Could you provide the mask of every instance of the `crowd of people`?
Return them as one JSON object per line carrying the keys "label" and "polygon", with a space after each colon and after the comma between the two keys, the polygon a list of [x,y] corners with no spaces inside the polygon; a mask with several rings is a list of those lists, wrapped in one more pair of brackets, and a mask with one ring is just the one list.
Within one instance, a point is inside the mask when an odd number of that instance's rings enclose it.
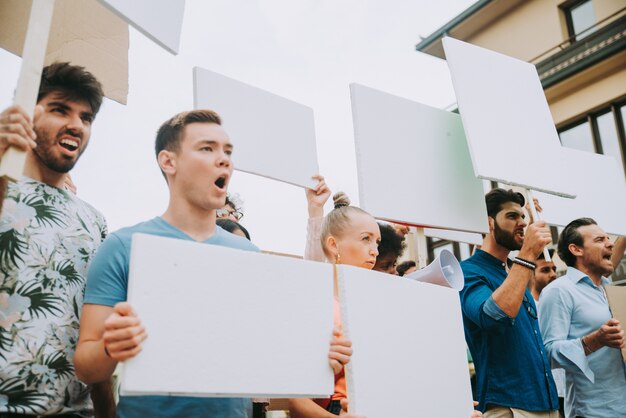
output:
{"label": "crowd of people", "polygon": [[[226,194],[233,171],[231,159],[233,144],[215,111],[195,110],[176,114],[161,125],[155,139],[155,156],[169,190],[169,204],[163,215],[109,234],[102,214],[79,198],[68,175],[88,145],[92,125],[104,97],[100,83],[82,67],[57,62],[44,69],[34,118],[15,105],[0,112],[0,156],[11,146],[27,151],[24,177],[15,183],[2,183],[0,229],[0,418],[51,416],[64,417],[252,417],[252,399],[154,396],[121,396],[116,403],[110,380],[118,363],[139,355],[149,332],[126,299],[131,235],[137,232],[258,252],[241,220],[244,213]],[[476,366],[476,408],[471,417],[556,417],[560,408],[565,417],[626,417],[626,371],[620,348],[625,347],[622,326],[611,314],[604,287],[625,250],[624,238],[613,243],[599,225],[589,218],[574,219],[560,234],[557,254],[568,265],[566,275],[556,281],[556,265],[542,258],[542,251],[551,241],[550,229],[541,221],[529,223],[525,220],[524,197],[510,190],[495,189],[486,194],[489,229],[481,247],[461,263],[466,283],[460,295],[467,343]],[[334,196],[334,209],[324,216],[324,206],[332,194],[323,177],[317,175],[318,186],[306,191],[309,213],[305,259],[350,265],[402,276],[416,269],[415,262],[397,263],[405,248],[403,228],[379,222],[340,193]],[[350,418],[344,370],[352,354],[352,343],[342,335],[338,304],[335,299],[334,331],[329,332],[328,365],[335,373],[335,391],[328,399],[292,399],[289,404],[291,416],[307,418],[338,416]]]}

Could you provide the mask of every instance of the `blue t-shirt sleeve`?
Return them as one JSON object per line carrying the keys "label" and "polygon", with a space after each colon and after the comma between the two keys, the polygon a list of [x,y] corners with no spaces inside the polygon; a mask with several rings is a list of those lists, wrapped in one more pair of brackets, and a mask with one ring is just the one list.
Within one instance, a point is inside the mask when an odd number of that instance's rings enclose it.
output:
{"label": "blue t-shirt sleeve", "polygon": [[127,300],[128,277],[130,248],[117,234],[111,234],[105,240],[97,252],[91,263],[88,272],[84,303],[89,304],[95,304],[109,306],[114,306],[116,303]]}

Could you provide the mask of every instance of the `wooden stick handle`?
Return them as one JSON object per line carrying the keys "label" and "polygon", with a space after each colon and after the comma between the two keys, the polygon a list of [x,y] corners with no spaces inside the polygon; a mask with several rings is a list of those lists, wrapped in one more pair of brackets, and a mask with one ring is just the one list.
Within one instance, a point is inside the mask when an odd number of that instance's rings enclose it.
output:
{"label": "wooden stick handle", "polygon": [[[29,115],[33,117],[38,95],[40,82],[54,8],[54,0],[33,0],[22,54],[22,62],[14,100],[14,104],[21,106]],[[12,147],[5,152],[0,162],[0,176],[4,176],[16,182],[22,176],[27,153]]]}
{"label": "wooden stick handle", "polygon": [[[541,220],[539,214],[536,209],[535,207],[533,194],[531,189],[526,189],[527,198],[529,203],[529,206],[533,220],[533,222],[537,222],[537,221]],[[552,261],[547,247],[544,247],[543,252],[545,260],[549,262]]]}

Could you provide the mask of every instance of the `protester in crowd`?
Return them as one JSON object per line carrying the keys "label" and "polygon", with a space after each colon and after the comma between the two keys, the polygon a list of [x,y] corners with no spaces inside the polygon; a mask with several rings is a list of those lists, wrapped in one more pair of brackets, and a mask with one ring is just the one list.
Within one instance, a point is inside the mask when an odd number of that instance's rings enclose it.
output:
{"label": "protester in crowd", "polygon": [[396,270],[399,276],[404,276],[409,274],[415,271],[417,271],[417,266],[415,261],[409,260],[404,262],[403,262],[396,267]]}
{"label": "protester in crowd", "polygon": [[[379,254],[378,249],[381,241],[380,226],[373,217],[361,209],[350,205],[350,201],[346,194],[339,192],[333,197],[334,203],[334,209],[324,218],[320,234],[321,245],[326,259],[331,260],[336,264],[344,264],[369,269],[373,269]],[[292,418],[310,418],[327,417],[331,414],[338,415],[342,407],[342,402],[346,402],[347,394],[344,369],[335,374],[335,387],[334,394],[328,399],[294,399],[290,400],[290,413]],[[335,298],[334,311],[335,328],[341,331],[341,321],[339,311],[339,302]],[[483,415],[476,410],[471,417],[479,417]],[[398,235],[390,225],[384,225],[390,227],[393,234]]]}
{"label": "protester in crowd", "polygon": [[553,365],[565,369],[566,377],[566,387],[565,412],[567,417],[594,417],[603,418],[626,417],[626,369],[620,350],[624,345],[624,332],[619,321],[612,317],[604,287],[611,282],[606,278],[614,269],[611,259],[614,246],[605,232],[591,218],[579,218],[567,225],[559,237],[558,248],[559,257],[569,266],[566,274],[546,287],[541,296],[541,328],[546,350]]}
{"label": "protester in crowd", "polygon": [[[534,276],[530,282],[530,289],[537,308],[540,324],[541,326],[541,314],[540,297],[541,293],[546,286],[557,278],[557,268],[554,262],[546,260],[542,251],[539,255],[536,261],[536,266]],[[565,378],[565,373],[563,369],[559,368],[553,368],[552,373],[557,390],[559,402],[559,416],[564,418]],[[551,261],[554,255],[554,250],[550,248],[549,253]]]}
{"label": "protester in crowd", "polygon": [[[326,261],[320,238],[321,236],[322,225],[324,218],[324,206],[331,194],[323,176],[318,175],[313,177],[318,183],[315,188],[310,189],[306,189],[307,207],[309,215],[307,227],[307,236],[304,259],[318,261]],[[379,246],[379,253],[374,270],[385,272],[391,274],[397,274],[395,267],[398,259],[402,254],[406,246],[404,239],[405,232],[406,227],[399,225],[379,222],[381,233],[381,242]]]}
{"label": "protester in crowd", "polygon": [[216,215],[218,219],[229,219],[234,222],[239,222],[243,217],[243,212],[241,206],[236,203],[237,199],[233,196],[227,194],[224,206],[216,210]]}
{"label": "protester in crowd", "polygon": [[88,145],[93,121],[102,103],[103,93],[99,81],[83,68],[65,63],[56,63],[43,68],[34,120],[19,106],[9,107],[0,114],[0,158],[10,145],[27,152],[23,179],[9,185],[0,198],[4,199],[4,206],[0,220],[0,262],[2,273],[0,280],[0,416],[21,417],[47,415],[70,417],[92,417],[95,411],[98,417],[111,417],[115,415],[115,407],[109,382],[98,384],[91,389],[92,405],[89,387],[76,378],[72,360],[78,336],[78,314],[82,305],[88,264],[106,235],[106,222],[98,211],[65,189],[72,182],[68,175]]}
{"label": "protester in crowd", "polygon": [[231,220],[227,218],[219,218],[215,220],[217,225],[218,226],[231,233],[245,238],[250,241],[250,235],[246,228],[237,222]]}
{"label": "protester in crowd", "polygon": [[[326,259],[331,260],[337,264],[345,264],[370,269],[374,267],[378,253],[378,245],[381,239],[379,226],[373,217],[357,207],[351,206],[348,197],[341,192],[333,196],[334,208],[324,219],[319,234],[321,246]],[[341,408],[341,400],[347,398],[344,369],[342,368],[335,373],[335,390],[331,398],[318,400],[304,399],[290,399],[290,413],[292,418],[310,418],[327,417],[331,414],[339,415]],[[335,298],[334,311],[335,329],[341,330],[341,324],[338,302]],[[320,196],[312,190],[307,196]],[[318,205],[323,208],[322,197]],[[308,199],[310,208],[312,199]],[[325,189],[325,184],[318,189]]]}
{"label": "protester in crowd", "polygon": [[615,270],[617,269],[621,262],[624,255],[626,251],[626,237],[622,236],[617,238],[614,244],[613,253],[611,259],[612,264]]}
{"label": "protester in crowd", "polygon": [[[135,357],[140,351],[147,334],[140,320],[126,299],[131,236],[137,232],[258,252],[257,247],[244,238],[231,234],[216,226],[216,210],[224,206],[227,189],[233,170],[231,159],[233,145],[221,125],[221,118],[214,112],[206,109],[179,113],[167,121],[158,130],[155,147],[158,164],[165,176],[169,190],[169,206],[163,215],[111,234],[105,241],[94,259],[89,272],[78,345],[74,360],[78,377],[89,384],[109,379],[119,362]],[[252,400],[240,398],[211,398],[152,396],[121,396],[118,406],[118,417],[180,417],[249,418],[252,411]],[[335,338],[331,343],[329,361],[332,368],[340,368],[348,361],[351,350],[346,341]]]}
{"label": "protester in crowd", "polygon": [[312,178],[318,181],[317,187],[305,189],[307,201],[308,218],[307,227],[307,235],[304,255],[304,259],[309,260],[322,262],[326,260],[321,243],[321,231],[324,218],[324,206],[331,195],[331,190],[327,185],[323,176],[317,175]]}
{"label": "protester in crowd", "polygon": [[[474,255],[461,263],[466,284],[460,294],[466,338],[476,368],[477,388],[479,407],[485,413],[485,417],[557,417],[558,396],[544,349],[538,324],[536,307],[528,286],[534,273],[536,257],[551,240],[550,231],[544,222],[539,221],[527,226],[523,209],[525,200],[521,194],[501,189],[495,189],[486,194],[489,232],[484,238],[481,249],[477,249]],[[518,256],[508,265],[509,252],[519,250]]]}
{"label": "protester in crowd", "polygon": [[[547,261],[544,256],[543,252],[540,253],[535,262],[536,266],[533,277],[531,278],[530,287],[533,298],[538,303],[542,291],[545,287],[557,278],[557,273],[556,275],[557,267],[553,261]],[[550,249],[549,252],[550,257],[552,258],[554,254],[554,250]]]}
{"label": "protester in crowd", "polygon": [[405,239],[404,236],[399,234],[394,226],[388,223],[378,222],[380,228],[381,240],[378,248],[379,254],[376,259],[376,263],[373,270],[379,271],[394,275],[399,274],[396,270],[397,262],[398,258],[401,257],[406,247]]}

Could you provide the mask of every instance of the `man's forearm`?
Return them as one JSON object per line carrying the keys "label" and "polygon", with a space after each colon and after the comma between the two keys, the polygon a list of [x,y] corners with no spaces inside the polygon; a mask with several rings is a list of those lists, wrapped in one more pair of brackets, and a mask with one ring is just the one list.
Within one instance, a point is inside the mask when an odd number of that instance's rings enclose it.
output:
{"label": "man's forearm", "polygon": [[611,257],[611,261],[615,270],[620,264],[626,250],[626,237],[618,237],[614,244],[613,252]]}
{"label": "man's forearm", "polygon": [[117,361],[110,358],[106,353],[104,349],[104,344],[101,339],[96,341],[79,341],[74,358],[76,373],[80,380],[88,384],[92,384],[109,381],[117,365]]}
{"label": "man's forearm", "polygon": [[517,316],[530,280],[533,274],[532,270],[515,264],[511,269],[508,276],[500,287],[493,292],[492,297],[496,303],[509,317],[513,318]]}

